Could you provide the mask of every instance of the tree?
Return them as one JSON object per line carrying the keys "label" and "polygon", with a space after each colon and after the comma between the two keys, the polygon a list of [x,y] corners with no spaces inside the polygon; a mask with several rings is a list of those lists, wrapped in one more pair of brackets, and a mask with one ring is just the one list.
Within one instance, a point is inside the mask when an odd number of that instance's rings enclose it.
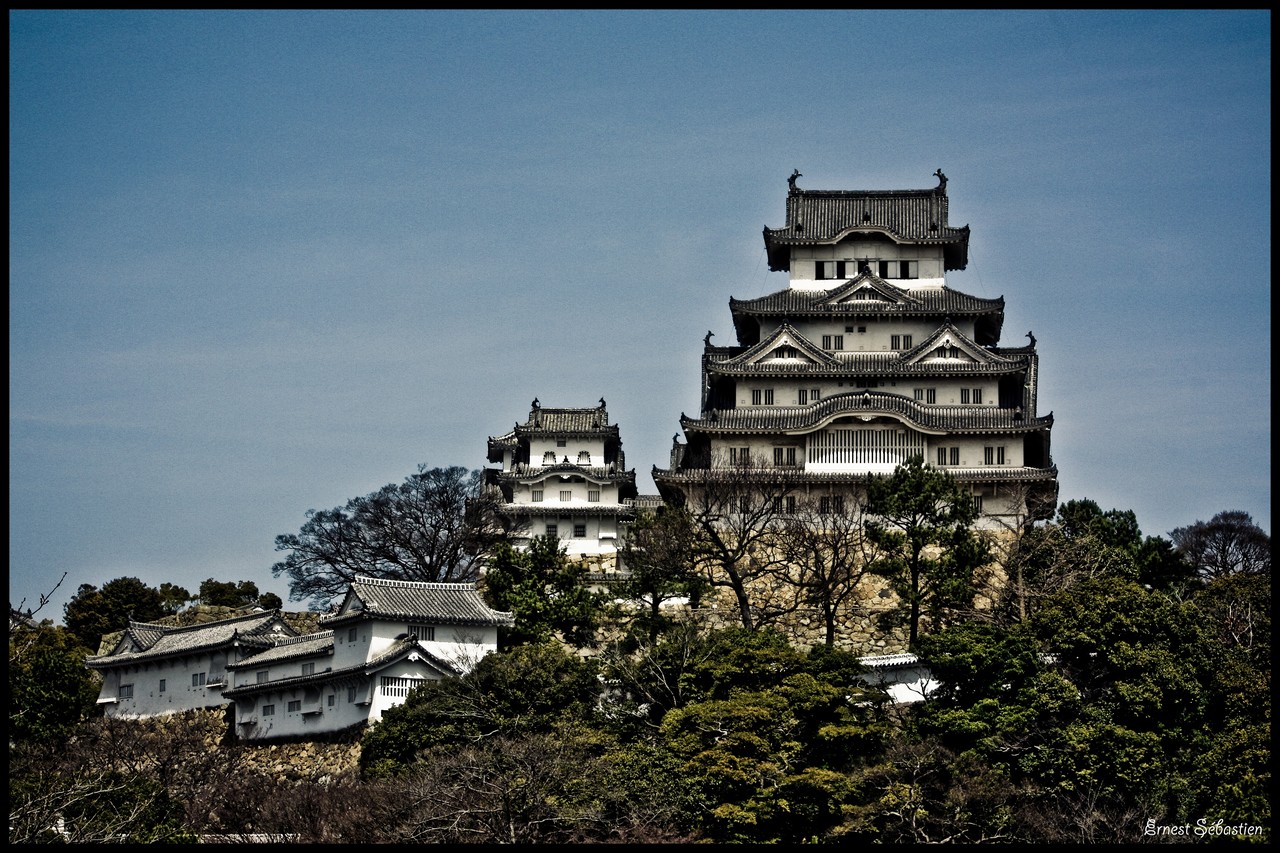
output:
{"label": "tree", "polygon": [[810,498],[798,502],[796,509],[783,519],[778,537],[779,547],[791,572],[790,581],[799,588],[802,601],[818,610],[823,620],[826,646],[834,646],[841,617],[846,607],[860,595],[863,582],[870,574],[872,546],[866,534],[866,521],[861,503],[850,501],[849,506],[838,509],[829,504],[825,513],[821,500]]}
{"label": "tree", "polygon": [[165,581],[158,587],[165,615],[175,615],[193,598],[187,589]]}
{"label": "tree", "polygon": [[500,629],[500,646],[507,649],[527,643],[539,643],[558,638],[578,648],[586,648],[596,644],[596,632],[603,612],[604,596],[593,592],[586,586],[586,566],[569,561],[555,534],[534,537],[527,550],[518,550],[507,543],[500,543],[484,575],[483,592],[491,607],[513,614],[515,623],[510,629]]}
{"label": "tree", "polygon": [[424,750],[439,747],[448,750],[500,736],[517,740],[535,733],[548,733],[562,723],[589,717],[600,692],[596,663],[572,654],[558,641],[523,645],[509,651],[485,656],[467,675],[425,683],[411,692],[403,704],[388,709],[379,721],[362,737],[360,762],[367,777],[398,776],[413,765]]}
{"label": "tree", "polygon": [[104,635],[126,628],[130,620],[141,622],[153,622],[166,615],[166,604],[159,591],[148,586],[139,579],[132,577],[121,577],[108,582],[99,590],[91,584],[82,584],[64,608],[64,623],[80,644],[96,653]]}
{"label": "tree", "polygon": [[1269,574],[1271,566],[1271,547],[1269,535],[1254,523],[1250,515],[1242,511],[1234,510],[1217,513],[1209,522],[1198,521],[1191,525],[1178,528],[1170,532],[1170,537],[1184,557],[1204,578],[1209,579],[1231,574]]}
{"label": "tree", "polygon": [[70,631],[46,621],[37,625],[11,624],[9,639],[9,736],[11,743],[30,743],[53,749],[62,746],[82,721],[93,713],[99,688],[97,678],[83,665],[90,652]]}
{"label": "tree", "polygon": [[971,610],[979,584],[977,573],[990,557],[985,542],[974,535],[970,527],[978,515],[971,496],[949,473],[925,465],[918,454],[897,467],[891,476],[875,475],[868,482],[867,535],[878,551],[870,570],[887,580],[900,603],[885,614],[884,625],[905,622],[908,630],[908,647],[914,649],[925,615],[935,630],[944,626],[958,614]]}
{"label": "tree", "polygon": [[288,557],[272,566],[272,574],[289,578],[291,600],[311,600],[319,608],[343,593],[357,576],[410,581],[451,582],[474,580],[478,575],[478,563],[500,539],[501,527],[494,512],[496,498],[483,490],[481,472],[460,467],[430,468],[420,464],[417,473],[363,497],[353,498],[343,507],[320,511],[310,510],[298,534],[276,536],[276,551],[288,552]]}
{"label": "tree", "polygon": [[238,583],[229,581],[220,581],[210,578],[201,583],[199,590],[199,598],[201,603],[205,605],[238,608],[259,603],[260,595],[256,584],[251,581],[242,581]]}
{"label": "tree", "polygon": [[644,511],[630,527],[627,539],[621,549],[622,565],[626,568],[622,579],[612,584],[611,589],[617,598],[639,604],[641,610],[635,621],[639,629],[647,635],[650,643],[656,642],[659,634],[671,621],[661,613],[663,605],[673,600],[686,599],[695,607],[706,589],[706,582],[700,573],[693,555],[693,526],[687,511],[679,507],[665,507],[656,513]]}
{"label": "tree", "polygon": [[754,460],[740,460],[693,471],[683,503],[693,528],[693,552],[711,588],[727,589],[733,594],[742,626],[748,630],[769,626],[797,608],[797,601],[782,596],[790,587],[785,582],[786,566],[776,544],[787,497],[793,495],[799,484],[795,473],[786,469],[769,468]]}

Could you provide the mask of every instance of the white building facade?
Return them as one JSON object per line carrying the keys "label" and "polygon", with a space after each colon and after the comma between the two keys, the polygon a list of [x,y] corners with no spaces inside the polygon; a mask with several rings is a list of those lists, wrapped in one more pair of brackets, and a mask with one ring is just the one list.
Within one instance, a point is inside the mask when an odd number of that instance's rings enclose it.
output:
{"label": "white building facade", "polygon": [[596,408],[546,408],[535,397],[527,420],[506,434],[488,438],[488,461],[502,466],[485,470],[487,486],[502,492],[501,512],[513,526],[512,545],[525,548],[535,536],[557,535],[567,556],[596,563],[602,572],[617,570],[617,552],[626,524],[634,518],[637,493],[634,470],[627,471],[618,425],[610,424],[604,399]]}
{"label": "white building facade", "polygon": [[1049,454],[1053,414],[1037,415],[1038,356],[1031,333],[1027,345],[1000,346],[1005,300],[973,296],[948,287],[946,275],[967,265],[969,228],[949,226],[946,177],[938,170],[939,186],[925,190],[800,190],[791,176],[784,227],[763,231],[771,270],[789,272],[788,288],[758,298],[729,300],[737,344],[714,347],[708,332],[703,354],[701,413],[680,419],[686,442],[674,441],[670,467],[652,472],[663,498],[673,501],[717,469],[740,467],[786,472],[790,482],[800,484],[799,495],[832,501],[857,500],[868,475],[889,473],[913,454],[950,473],[969,489],[981,513],[979,527],[1011,527],[1051,516],[1057,504],[1057,472]]}
{"label": "white building facade", "polygon": [[513,624],[512,616],[487,607],[473,584],[392,581],[357,577],[335,612],[322,618],[317,632],[302,635],[290,628],[278,611],[251,614],[217,622],[180,627],[132,623],[110,653],[89,658],[86,665],[104,675],[99,701],[107,716],[144,717],[195,709],[232,706],[237,737],[247,740],[317,736],[375,722],[389,708],[402,703],[413,686],[468,672],[482,657],[498,649],[498,629]]}

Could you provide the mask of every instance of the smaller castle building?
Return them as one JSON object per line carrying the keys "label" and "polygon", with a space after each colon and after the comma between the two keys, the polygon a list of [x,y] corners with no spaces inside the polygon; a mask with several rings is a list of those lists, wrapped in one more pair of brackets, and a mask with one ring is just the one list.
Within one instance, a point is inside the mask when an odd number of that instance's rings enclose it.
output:
{"label": "smaller castle building", "polygon": [[534,537],[549,535],[558,537],[568,557],[593,563],[598,572],[618,569],[617,554],[626,523],[634,519],[637,491],[634,470],[627,470],[618,425],[610,423],[604,398],[591,408],[546,408],[535,397],[526,422],[516,424],[511,432],[488,439],[488,461],[502,466],[485,470],[486,485],[502,494],[500,511],[513,527],[512,542],[515,547],[527,547]]}
{"label": "smaller castle building", "polygon": [[204,624],[177,626],[132,622],[108,652],[88,658],[86,666],[104,676],[99,700],[106,716],[140,718],[232,704],[237,737],[247,740],[288,737],[313,737],[375,722],[389,708],[403,703],[413,686],[467,672],[498,647],[498,628],[513,625],[513,615],[488,608],[473,584],[410,582],[357,577],[336,610],[320,619],[318,631],[302,634],[292,628],[278,610],[256,612]]}

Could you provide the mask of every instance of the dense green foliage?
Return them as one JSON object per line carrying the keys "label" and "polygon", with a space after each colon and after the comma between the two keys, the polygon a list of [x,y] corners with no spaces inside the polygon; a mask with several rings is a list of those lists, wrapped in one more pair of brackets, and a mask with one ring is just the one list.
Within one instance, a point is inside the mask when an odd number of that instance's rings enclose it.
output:
{"label": "dense green foliage", "polygon": [[9,639],[9,737],[11,742],[28,743],[54,749],[64,746],[82,720],[93,712],[99,688],[98,680],[85,666],[85,658],[90,652],[67,630],[45,622],[33,627],[19,626],[11,629]]}
{"label": "dense green foliage", "polygon": [[971,494],[946,471],[925,465],[919,456],[914,456],[888,476],[873,477],[868,487],[868,537],[878,549],[870,570],[884,578],[900,604],[883,615],[883,625],[906,624],[909,648],[914,648],[921,631],[921,621],[926,618],[932,629],[940,628],[971,612],[981,579],[977,572],[989,559],[986,543],[970,530],[977,514]]}
{"label": "dense green foliage", "polygon": [[83,646],[97,652],[103,635],[124,629],[130,620],[141,622],[153,622],[168,614],[166,604],[159,591],[132,577],[121,577],[105,583],[101,590],[90,584],[83,584],[65,606],[65,626]]}
{"label": "dense green foliage", "polygon": [[527,550],[518,550],[505,542],[498,545],[485,575],[484,592],[488,603],[497,610],[513,613],[515,625],[500,632],[500,645],[505,648],[530,643],[540,643],[557,638],[578,648],[595,645],[597,628],[603,615],[604,597],[589,590],[585,582],[586,568],[581,564],[568,560],[558,537],[550,535],[535,537]]}
{"label": "dense green foliage", "polygon": [[[524,551],[501,547],[484,587],[492,605],[516,613],[516,628],[466,675],[423,684],[361,735],[360,776],[283,780],[240,763],[241,745],[221,743],[218,725],[91,718],[95,680],[82,666],[88,650],[71,631],[10,621],[10,841],[185,841],[196,833],[281,832],[309,842],[556,844],[583,843],[1108,843],[1170,840],[1143,835],[1152,827],[1246,826],[1260,842],[1270,840],[1270,577],[1239,562],[1214,576],[1167,539],[1143,537],[1131,512],[1103,511],[1092,500],[1065,503],[1056,519],[1021,532],[1012,554],[1020,573],[1007,598],[986,611],[969,606],[973,586],[962,578],[982,549],[968,540],[960,494],[925,470],[901,471],[896,494],[879,496],[885,527],[875,534],[889,561],[881,566],[906,604],[916,595],[921,628],[913,646],[938,686],[925,701],[899,706],[863,682],[865,670],[852,652],[824,644],[805,651],[765,626],[714,628],[692,617],[672,621],[656,607],[627,612],[605,609],[551,537]],[[632,593],[642,601],[695,591],[680,554],[678,525],[633,554],[646,567]],[[75,611],[86,625],[123,591],[148,592],[122,578],[78,597]],[[614,640],[584,655],[596,636]],[[933,499],[915,506],[912,491]]]}

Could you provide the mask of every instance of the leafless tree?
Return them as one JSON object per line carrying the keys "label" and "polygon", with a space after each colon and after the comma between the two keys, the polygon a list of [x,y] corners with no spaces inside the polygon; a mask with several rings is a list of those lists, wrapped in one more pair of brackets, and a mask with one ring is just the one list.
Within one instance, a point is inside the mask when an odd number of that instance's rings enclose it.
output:
{"label": "leafless tree", "polygon": [[709,468],[695,471],[688,481],[684,505],[693,524],[693,551],[712,588],[728,589],[732,593],[742,626],[749,631],[775,623],[799,606],[797,597],[786,594],[794,589],[777,580],[786,578],[786,562],[777,545],[785,520],[787,498],[796,496],[800,484],[794,469],[768,467],[760,459],[727,461],[717,457]]}
{"label": "leafless tree", "polygon": [[790,570],[789,579],[798,589],[803,603],[817,609],[823,620],[826,646],[835,646],[838,625],[847,608],[868,593],[869,567],[873,559],[873,546],[866,534],[863,505],[853,493],[838,503],[812,495],[804,496],[782,519],[777,539],[779,548]]}

